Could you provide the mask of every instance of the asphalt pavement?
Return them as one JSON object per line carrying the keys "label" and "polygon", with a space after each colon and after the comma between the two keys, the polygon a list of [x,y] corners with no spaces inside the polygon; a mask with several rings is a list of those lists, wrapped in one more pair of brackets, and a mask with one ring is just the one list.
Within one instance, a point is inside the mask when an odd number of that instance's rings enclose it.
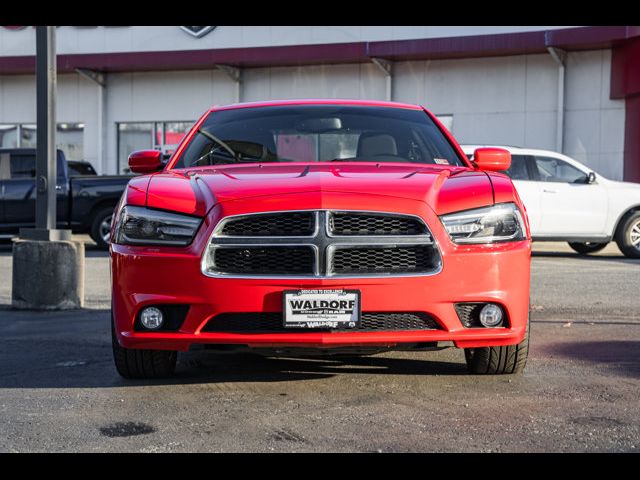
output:
{"label": "asphalt pavement", "polygon": [[640,261],[625,259],[613,244],[594,256],[580,257],[562,243],[535,244],[532,262],[532,316],[530,358],[524,374],[513,376],[468,376],[462,350],[453,349],[431,352],[394,352],[359,358],[264,358],[256,355],[195,352],[180,355],[176,378],[159,381],[126,381],[119,377],[112,363],[109,330],[109,263],[106,254],[88,246],[86,262],[86,308],[78,311],[38,313],[11,310],[11,246],[0,246],[0,452],[197,452],[430,452],[453,451],[492,452],[637,452],[640,445],[640,324]]}

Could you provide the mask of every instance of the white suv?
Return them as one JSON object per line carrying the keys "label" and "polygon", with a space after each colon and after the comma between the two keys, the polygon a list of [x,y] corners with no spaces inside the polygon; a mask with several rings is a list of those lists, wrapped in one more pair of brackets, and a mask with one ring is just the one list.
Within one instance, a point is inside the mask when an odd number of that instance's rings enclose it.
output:
{"label": "white suv", "polygon": [[[615,240],[624,255],[631,258],[640,258],[640,184],[609,180],[573,159],[552,151],[492,145],[510,151],[512,155],[512,165],[505,173],[510,176],[527,210],[533,239],[545,241],[567,241],[572,248],[582,254],[596,252],[604,248],[610,241]],[[489,145],[462,145],[463,152],[472,160],[475,149]]]}

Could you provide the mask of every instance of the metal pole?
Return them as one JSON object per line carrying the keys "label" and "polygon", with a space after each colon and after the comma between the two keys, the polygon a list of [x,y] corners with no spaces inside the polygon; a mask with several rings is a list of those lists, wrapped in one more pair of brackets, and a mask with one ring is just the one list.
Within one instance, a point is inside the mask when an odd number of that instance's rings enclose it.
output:
{"label": "metal pole", "polygon": [[36,26],[37,78],[37,131],[36,176],[37,189],[36,206],[36,229],[51,230],[56,228],[56,143],[55,139],[56,129],[55,99],[56,87],[56,65],[55,26]]}
{"label": "metal pole", "polygon": [[12,307],[21,309],[56,310],[82,308],[84,301],[84,243],[71,241],[71,229],[56,229],[57,188],[56,181],[56,145],[55,141],[56,125],[55,104],[56,82],[55,27],[36,26],[36,85],[37,109],[36,188],[36,228],[20,229],[20,240],[13,243],[12,296]]}
{"label": "metal pole", "polygon": [[57,189],[56,118],[55,110],[56,72],[55,26],[36,26],[36,81],[37,115],[36,176],[36,189],[35,228],[20,228],[20,238],[27,240],[41,240],[54,241],[71,239],[71,230],[65,229],[56,229]]}

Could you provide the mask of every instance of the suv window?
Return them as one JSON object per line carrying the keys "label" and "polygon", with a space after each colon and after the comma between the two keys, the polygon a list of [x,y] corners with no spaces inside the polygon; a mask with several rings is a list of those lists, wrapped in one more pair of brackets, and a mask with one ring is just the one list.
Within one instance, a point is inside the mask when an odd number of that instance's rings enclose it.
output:
{"label": "suv window", "polygon": [[587,183],[588,178],[587,174],[566,162],[562,160],[551,157],[535,156],[535,164],[539,175],[540,181],[562,183]]}
{"label": "suv window", "polygon": [[68,161],[67,164],[70,176],[95,175],[97,175],[97,173],[91,164],[87,162],[73,161]]}
{"label": "suv window", "polygon": [[[501,172],[509,176],[513,180],[532,180],[527,163],[528,156],[522,155],[516,155],[512,154],[511,157],[512,161],[509,169]],[[473,160],[473,154],[465,154],[469,160]]]}
{"label": "suv window", "polygon": [[511,158],[512,159],[510,168],[502,173],[504,173],[509,176],[513,180],[531,180],[527,166],[527,156],[523,155],[512,155]]}

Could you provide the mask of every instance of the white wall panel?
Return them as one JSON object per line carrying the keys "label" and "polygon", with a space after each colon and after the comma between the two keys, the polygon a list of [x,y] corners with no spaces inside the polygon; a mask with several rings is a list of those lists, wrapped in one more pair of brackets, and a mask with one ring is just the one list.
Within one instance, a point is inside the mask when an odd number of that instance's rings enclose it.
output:
{"label": "white wall panel", "polygon": [[600,153],[606,153],[617,152],[621,153],[624,149],[625,114],[624,109],[604,109],[600,111]]}
{"label": "white wall panel", "polygon": [[479,59],[429,61],[425,63],[426,67],[426,101],[436,110],[444,109],[464,113],[506,112],[523,111],[525,100],[525,56],[501,57]]}
{"label": "white wall panel", "polygon": [[524,145],[525,141],[525,114],[522,112],[505,112],[501,113],[468,113],[454,114],[453,123],[453,134],[460,143],[475,144],[493,144]]}
{"label": "white wall panel", "polygon": [[527,55],[526,60],[525,109],[529,112],[543,112],[556,111],[557,107],[558,77],[559,66],[550,55],[546,54],[540,55]]}
{"label": "white wall panel", "polygon": [[551,150],[555,150],[556,146],[555,136],[556,134],[556,124],[557,118],[555,110],[553,111],[526,111],[525,116],[524,129],[525,127],[523,146],[530,148],[535,148]]}
{"label": "white wall panel", "polygon": [[249,69],[244,72],[243,95],[243,100],[250,101],[277,99],[318,98],[363,98],[384,99],[385,93],[385,78],[374,65],[362,64],[364,65],[328,65],[297,67],[284,67],[260,69]]}
{"label": "white wall panel", "polygon": [[568,155],[588,164],[590,154],[596,155],[600,153],[600,120],[601,114],[600,110],[591,109],[593,110],[575,110],[566,112],[565,121],[565,141],[564,152]]}
{"label": "white wall panel", "polygon": [[0,97],[0,122],[5,123],[15,123],[26,122],[35,123],[36,113],[35,78],[31,75],[21,75],[17,76],[3,76],[2,93]]}
{"label": "white wall panel", "polygon": [[[214,84],[211,71],[192,71],[190,72],[156,72],[134,73],[131,78],[132,84],[131,96],[132,100],[132,120],[138,121],[161,120],[194,120],[204,112],[213,102],[211,85]],[[227,80],[222,72],[216,72],[220,84],[217,90],[225,103],[233,100],[231,80]],[[224,94],[224,87],[226,83],[230,83],[228,95]]]}
{"label": "white wall panel", "polygon": [[566,66],[566,106],[567,110],[597,109],[601,108],[602,84],[602,67],[603,57],[601,51],[589,51],[585,52],[573,52],[568,54]]}
{"label": "white wall panel", "polygon": [[[413,62],[398,62],[394,64],[393,71],[394,78],[393,83],[393,99],[400,102],[420,104],[426,102],[425,79],[425,74],[426,70],[424,61],[415,61]],[[431,106],[424,105],[428,108]]]}
{"label": "white wall panel", "polygon": [[[393,100],[426,105],[435,114],[453,114],[453,133],[463,143],[501,143],[551,149],[555,147],[558,66],[548,54],[488,58],[401,62],[394,65]],[[235,102],[235,85],[227,75],[216,69],[199,71],[118,73],[107,74],[105,159],[109,172],[116,172],[116,122],[194,120],[210,106]],[[609,100],[610,51],[571,52],[568,57],[566,79],[565,152],[611,178],[621,179],[624,136],[624,100]],[[336,98],[385,99],[385,76],[374,64],[355,64],[247,69],[243,71],[243,101],[298,98]],[[58,121],[85,122],[85,158],[98,167],[98,88],[93,82],[74,74],[64,74],[58,79]],[[0,123],[35,123],[35,78],[31,75],[0,76]],[[353,28],[342,35],[400,35],[398,32],[382,32],[387,27]],[[272,40],[276,27],[263,27],[252,33]],[[96,29],[94,42],[112,34]],[[153,33],[141,31],[135,35],[160,41]],[[248,42],[242,30],[236,30],[236,41]],[[123,29],[121,43],[130,41]],[[86,33],[76,32],[77,42]],[[321,35],[323,26],[318,29],[313,35]]]}
{"label": "white wall panel", "polygon": [[598,51],[574,52],[568,53],[567,66],[566,112],[565,117],[565,144],[564,153],[577,159],[604,175],[621,181],[623,173],[624,127],[625,115],[624,100],[610,100],[610,74],[611,52],[607,50]]}
{"label": "white wall panel", "polygon": [[616,152],[614,153],[602,153],[598,155],[596,160],[597,166],[593,167],[596,171],[608,178],[618,180],[622,180],[623,176],[624,156],[623,152]]}

